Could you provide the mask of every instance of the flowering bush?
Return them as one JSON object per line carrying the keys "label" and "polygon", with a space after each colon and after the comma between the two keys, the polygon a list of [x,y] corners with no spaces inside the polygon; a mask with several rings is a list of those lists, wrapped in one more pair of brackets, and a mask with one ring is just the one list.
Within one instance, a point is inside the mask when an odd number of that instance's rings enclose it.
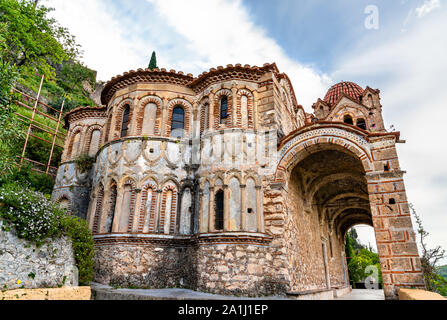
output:
{"label": "flowering bush", "polygon": [[46,239],[58,237],[62,236],[62,217],[64,214],[63,210],[57,205],[48,200],[42,193],[32,191],[27,188],[23,188],[14,184],[10,184],[0,188],[0,202],[2,206],[0,209],[0,217],[7,221],[9,226],[13,227],[16,230],[18,237],[34,242],[40,247]]}
{"label": "flowering bush", "polygon": [[48,239],[53,238],[57,238],[64,235],[72,238],[72,245],[77,266],[79,270],[79,280],[81,284],[85,284],[89,282],[93,279],[93,270],[94,242],[90,231],[87,222],[76,217],[72,217],[65,214],[65,209],[50,201],[44,194],[16,184],[9,184],[0,187],[0,219],[8,223],[2,227],[6,232],[12,227],[16,232],[18,237],[36,243],[37,246],[41,246]]}

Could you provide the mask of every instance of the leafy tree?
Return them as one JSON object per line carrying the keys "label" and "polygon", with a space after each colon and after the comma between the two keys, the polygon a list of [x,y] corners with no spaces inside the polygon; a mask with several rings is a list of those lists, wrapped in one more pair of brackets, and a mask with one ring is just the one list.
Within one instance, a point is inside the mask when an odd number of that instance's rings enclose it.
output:
{"label": "leafy tree", "polygon": [[83,91],[83,82],[88,81],[92,87],[95,85],[95,73],[91,70],[84,66],[80,63],[75,62],[75,63],[68,62],[63,64],[62,69],[58,78],[58,82],[61,86],[66,88],[69,92],[78,91]]}
{"label": "leafy tree", "polygon": [[67,29],[60,26],[55,19],[47,17],[53,9],[42,6],[36,6],[35,1],[23,0],[0,0],[0,24],[6,25],[7,27],[3,36],[4,39],[1,59],[11,66],[15,66],[23,72],[27,71],[31,73],[38,72],[45,75],[48,78],[55,78],[54,66],[70,59],[76,59],[79,55],[79,45],[76,44],[74,36],[69,33]]}
{"label": "leafy tree", "polygon": [[156,55],[155,50],[152,54],[152,55],[149,66],[147,67],[151,70],[155,70],[153,69],[158,68],[157,63]]}
{"label": "leafy tree", "polygon": [[421,263],[425,281],[426,286],[429,291],[436,292],[441,294],[447,297],[447,280],[439,274],[439,269],[437,266],[440,261],[446,257],[446,252],[441,246],[437,246],[433,249],[429,249],[426,240],[429,235],[429,231],[428,233],[423,226],[421,217],[417,213],[413,205],[411,203],[409,206],[412,213],[416,221],[417,229],[417,233],[419,236],[419,243],[422,250]]}

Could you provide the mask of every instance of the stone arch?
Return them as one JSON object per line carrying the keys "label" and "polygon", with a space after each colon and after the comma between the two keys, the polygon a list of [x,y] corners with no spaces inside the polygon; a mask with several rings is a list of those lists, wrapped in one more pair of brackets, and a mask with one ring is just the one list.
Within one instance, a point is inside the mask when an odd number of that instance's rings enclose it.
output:
{"label": "stone arch", "polygon": [[296,164],[312,153],[311,150],[318,150],[324,148],[329,149],[334,148],[346,153],[354,156],[360,160],[366,173],[373,171],[373,162],[368,142],[361,136],[342,128],[333,129],[325,128],[317,128],[310,131],[300,130],[292,134],[285,138],[281,148],[279,151],[280,157],[274,176],[276,182],[285,182],[287,174]]}
{"label": "stone arch", "polygon": [[147,111],[146,109],[149,104],[155,104],[156,108],[153,126],[153,130],[153,135],[159,136],[161,135],[162,119],[162,110],[163,102],[160,97],[153,95],[149,95],[151,96],[146,96],[141,98],[138,109],[137,114],[137,122],[136,127],[137,135],[148,135],[148,133],[144,131],[145,123],[149,120],[146,119]]}
{"label": "stone arch", "polygon": [[[100,147],[101,141],[103,134],[102,135],[103,126],[102,126],[98,124],[90,125],[87,131],[85,145],[85,153],[89,154],[91,156],[95,156],[98,151]],[[94,137],[94,133],[99,130],[99,137]]]}
{"label": "stone arch", "polygon": [[[237,94],[237,108],[236,112],[237,122],[236,120],[237,126],[245,128],[254,129],[254,97],[252,92],[247,89],[240,89]],[[247,98],[246,104],[244,107],[243,97]]]}
{"label": "stone arch", "polygon": [[170,100],[167,106],[168,118],[165,125],[166,125],[166,131],[165,135],[169,137],[171,134],[171,129],[173,112],[174,108],[178,106],[182,107],[185,113],[184,124],[185,137],[189,136],[191,134],[192,124],[191,126],[192,118],[192,112],[193,108],[192,104],[188,101],[182,98],[175,98]]}

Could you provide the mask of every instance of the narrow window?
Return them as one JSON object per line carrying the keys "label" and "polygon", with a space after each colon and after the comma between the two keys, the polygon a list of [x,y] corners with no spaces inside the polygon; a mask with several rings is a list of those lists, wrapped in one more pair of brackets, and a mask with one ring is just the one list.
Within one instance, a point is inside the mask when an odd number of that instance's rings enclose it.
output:
{"label": "narrow window", "polygon": [[394,198],[390,198],[389,200],[389,204],[391,205],[395,205],[396,204],[396,200]]}
{"label": "narrow window", "polygon": [[175,136],[179,138],[183,136],[183,132],[185,125],[185,112],[183,108],[179,106],[178,106],[173,109],[172,117],[171,130],[171,136]]}
{"label": "narrow window", "polygon": [[218,231],[222,231],[224,228],[224,194],[223,190],[219,190],[216,194],[215,199],[215,230]]}
{"label": "narrow window", "polygon": [[361,129],[366,130],[366,124],[365,120],[361,118],[362,119],[358,119],[357,122],[357,127],[359,127]]}
{"label": "narrow window", "polygon": [[228,99],[225,95],[221,100],[220,117],[220,124],[225,124],[228,117]]}
{"label": "narrow window", "polygon": [[351,116],[347,115],[344,117],[344,123],[348,124],[353,125],[353,120]]}
{"label": "narrow window", "polygon": [[130,113],[130,108],[127,104],[124,110],[122,122],[121,131],[121,138],[126,137],[128,134],[129,119]]}

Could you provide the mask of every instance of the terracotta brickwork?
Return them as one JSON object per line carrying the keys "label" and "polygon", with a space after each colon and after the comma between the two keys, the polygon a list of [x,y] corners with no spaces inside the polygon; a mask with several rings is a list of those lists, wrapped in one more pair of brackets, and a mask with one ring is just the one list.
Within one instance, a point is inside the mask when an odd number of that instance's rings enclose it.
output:
{"label": "terracotta brickwork", "polygon": [[[104,108],[78,108],[67,115],[66,124],[69,131],[63,161],[58,173],[53,198],[59,199],[66,194],[72,204],[81,203],[96,243],[96,281],[107,284],[148,288],[185,287],[220,294],[236,294],[250,296],[307,292],[349,288],[349,277],[344,248],[346,231],[359,223],[374,227],[382,269],[386,298],[396,299],[399,287],[424,287],[404,182],[404,173],[400,167],[396,145],[401,142],[399,132],[387,132],[384,127],[380,91],[346,82],[334,85],[325,96],[313,105],[314,114],[308,114],[297,101],[290,79],[273,64],[255,67],[236,64],[209,70],[197,77],[163,69],[130,71],[106,83],[101,97]],[[90,173],[79,173],[72,160],[79,151],[95,153],[90,148],[97,143],[97,129],[101,132],[95,165]],[[124,108],[129,107],[128,136],[121,137]],[[221,101],[226,97],[227,118],[221,119]],[[184,134],[172,135],[172,125],[184,127]],[[185,116],[180,112],[173,116],[175,107],[181,107]]]}

